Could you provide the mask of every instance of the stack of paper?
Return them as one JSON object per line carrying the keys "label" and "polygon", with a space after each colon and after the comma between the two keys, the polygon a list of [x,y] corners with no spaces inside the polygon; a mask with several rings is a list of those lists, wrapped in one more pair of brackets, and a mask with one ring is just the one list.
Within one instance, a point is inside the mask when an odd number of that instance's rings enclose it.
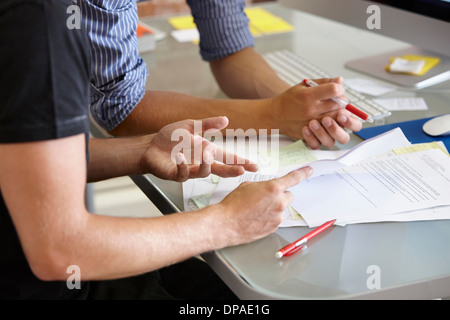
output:
{"label": "stack of paper", "polygon": [[[329,220],[337,219],[337,224],[342,224],[388,221],[404,221],[450,219],[450,158],[443,145],[437,143],[410,145],[401,130],[397,128],[361,143],[343,154],[320,150],[312,151],[310,156],[305,156],[306,147],[300,148],[297,154],[303,154],[298,160],[305,163],[294,165],[291,163],[284,167],[273,168],[272,174],[267,170],[263,173],[247,173],[242,176],[234,178],[218,179],[213,183],[208,184],[207,179],[187,182],[183,186],[185,194],[185,206],[192,210],[199,207],[196,203],[202,206],[219,202],[243,181],[260,181],[272,179],[286,173],[292,169],[308,165],[314,168],[315,172],[311,178],[290,189],[294,196],[294,201],[287,209],[281,227],[298,226],[315,227]],[[281,148],[289,151],[291,157],[296,158],[292,153],[292,146]],[[312,156],[319,160],[306,163]]]}
{"label": "stack of paper", "polygon": [[432,208],[450,204],[450,157],[438,149],[427,150],[397,155],[390,155],[362,161],[356,165],[339,169],[332,173],[308,180],[292,188],[295,198],[292,207],[300,214],[310,227],[315,227],[328,220],[337,219],[340,224],[393,220],[390,215],[403,213],[403,220],[414,220],[412,212],[416,210]]}

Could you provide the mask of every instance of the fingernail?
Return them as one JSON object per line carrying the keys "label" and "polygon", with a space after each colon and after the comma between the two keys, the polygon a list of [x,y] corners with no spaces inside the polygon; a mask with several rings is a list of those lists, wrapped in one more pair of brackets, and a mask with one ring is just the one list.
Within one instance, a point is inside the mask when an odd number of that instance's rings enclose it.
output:
{"label": "fingernail", "polygon": [[347,117],[343,115],[341,115],[340,117],[339,115],[338,121],[342,123],[348,122],[347,121]]}
{"label": "fingernail", "polygon": [[205,153],[203,156],[204,163],[209,164],[211,164],[213,160],[213,158],[212,154],[208,153]]}
{"label": "fingernail", "polygon": [[317,121],[313,121],[311,124],[311,125],[314,130],[318,130],[319,129],[319,125]]}
{"label": "fingernail", "polygon": [[306,136],[311,136],[311,130],[310,132],[309,128],[305,127],[303,130],[303,134]]}
{"label": "fingernail", "polygon": [[331,119],[327,118],[324,118],[323,121],[323,125],[326,127],[330,127],[332,124]]}
{"label": "fingernail", "polygon": [[183,154],[182,153],[178,153],[176,156],[176,164],[178,165],[182,163],[186,163],[187,162]]}

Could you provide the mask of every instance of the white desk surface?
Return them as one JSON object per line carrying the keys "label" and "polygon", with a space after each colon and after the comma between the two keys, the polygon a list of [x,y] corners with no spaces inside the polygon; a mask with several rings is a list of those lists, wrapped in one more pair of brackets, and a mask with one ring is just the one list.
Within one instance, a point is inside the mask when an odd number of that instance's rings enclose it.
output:
{"label": "white desk surface", "polygon": [[[276,233],[253,243],[204,254],[205,259],[239,297],[245,299],[350,299],[354,298],[409,299],[422,299],[450,297],[450,220],[421,222],[361,224],[335,228],[320,239],[311,241],[307,249],[291,257],[279,260],[273,255],[279,248],[309,231],[306,227],[282,228]],[[406,47],[408,44],[303,13],[287,9],[275,4],[261,6],[295,25],[295,32],[260,37],[256,39],[255,48],[262,53],[286,49],[298,54],[332,74],[350,78],[368,78],[368,76],[346,69],[343,64],[349,60]],[[224,97],[216,84],[206,63],[200,60],[197,45],[190,43],[178,43],[170,36],[158,43],[156,51],[142,55],[148,66],[150,74],[147,87],[156,90],[177,91],[210,98]],[[450,81],[418,91],[401,89],[382,97],[423,97],[430,108],[425,111],[393,112],[392,116],[377,122],[374,125],[417,119],[450,112]],[[163,213],[183,210],[181,184],[163,181],[148,175],[143,177],[134,177],[135,181]],[[378,266],[380,271],[381,289],[371,291],[367,286],[371,266]],[[172,30],[167,17],[145,19],[147,23],[164,31]],[[361,140],[353,136],[351,145]]]}

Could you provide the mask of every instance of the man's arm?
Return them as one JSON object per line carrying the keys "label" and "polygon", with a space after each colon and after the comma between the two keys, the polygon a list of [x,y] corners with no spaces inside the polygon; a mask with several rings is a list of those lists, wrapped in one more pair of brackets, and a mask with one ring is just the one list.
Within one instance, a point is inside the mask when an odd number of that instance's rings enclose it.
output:
{"label": "man's arm", "polygon": [[249,128],[273,128],[270,120],[264,111],[270,108],[270,100],[248,100],[208,99],[180,93],[160,91],[155,91],[147,90],[143,99],[136,107],[133,111],[120,125],[110,132],[114,135],[122,136],[152,132],[156,132],[164,126],[174,122],[186,119],[201,119],[218,116],[227,116],[229,120],[229,128],[240,128],[245,130]]}
{"label": "man's arm", "polygon": [[[95,57],[91,76],[97,88],[91,97],[91,113],[98,123],[115,135],[127,135],[157,132],[161,128],[169,123],[185,119],[199,119],[216,116],[228,116],[231,129],[277,129],[294,139],[304,139],[313,149],[323,145],[329,147],[336,141],[346,143],[350,137],[343,127],[356,131],[361,128],[361,122],[344,109],[337,110],[335,106],[327,110],[315,110],[320,101],[312,101],[306,97],[293,102],[286,99],[277,99],[287,102],[283,107],[271,102],[271,109],[266,102],[251,103],[238,100],[228,103],[221,101],[201,99],[178,94],[147,91],[144,89],[147,70],[143,61],[139,56],[134,40],[137,21],[136,8],[130,7],[124,11],[99,10],[101,7],[82,2],[88,16],[85,17],[86,27],[89,31],[91,43],[91,56]],[[201,55],[207,61],[212,61],[213,71],[226,92],[232,96],[240,98],[271,99],[289,92],[288,96],[292,96],[292,92],[256,51],[252,49],[253,39],[248,28],[248,21],[243,11],[245,0],[221,1],[188,1],[201,36]],[[114,21],[108,25],[113,33],[114,22],[128,21],[114,44],[104,39],[104,21]],[[285,115],[281,119],[278,114]],[[278,121],[273,121],[275,115]]]}
{"label": "man's arm", "polygon": [[[80,266],[82,280],[113,278],[136,274],[167,265],[212,248],[216,245],[223,245],[220,238],[212,239],[214,227],[214,218],[203,214],[186,214],[153,219],[132,219],[107,217],[89,214],[84,207],[84,191],[86,179],[86,167],[84,155],[84,134],[64,139],[30,143],[1,145],[0,176],[1,188],[26,256],[34,273],[43,280],[67,279],[66,268],[73,264]],[[195,226],[196,232],[191,232]]]}
{"label": "man's arm", "polygon": [[[281,79],[263,57],[250,46],[244,49],[221,59],[210,61],[210,66],[214,76],[221,89],[231,98],[247,98],[251,99],[268,98],[272,98],[283,93],[291,87],[288,83]],[[296,139],[303,138],[311,148],[318,148],[322,145],[329,147],[333,146],[336,141],[345,145],[349,140],[349,135],[346,131],[345,128],[358,132],[361,128],[361,121],[346,110],[343,109],[338,112],[326,114],[312,120],[306,124],[297,123],[302,126],[298,134],[293,133],[289,136]],[[338,84],[342,82],[342,79],[337,79]],[[293,113],[291,118],[296,118]]]}
{"label": "man's arm", "polygon": [[257,171],[257,165],[235,155],[228,153],[202,137],[198,134],[206,132],[210,133],[222,131],[228,124],[228,119],[224,117],[205,118],[201,121],[185,120],[167,125],[155,134],[119,138],[99,139],[91,139],[89,145],[90,158],[87,175],[89,182],[97,181],[124,175],[151,173],[162,179],[171,180],[182,182],[190,178],[205,177],[212,173],[222,177],[233,177],[243,174],[245,170],[250,171]]}
{"label": "man's arm", "polygon": [[80,267],[82,280],[118,278],[154,270],[206,251],[256,240],[276,230],[282,218],[284,209],[293,197],[286,190],[311,174],[305,169],[295,171],[280,179],[259,183],[251,183],[242,185],[219,204],[197,211],[152,218],[123,218],[94,215],[87,212],[84,203],[84,192],[86,180],[85,135],[75,135],[67,138],[26,143],[0,144],[0,185],[2,193],[17,231],[25,254],[34,273],[43,280],[67,280],[67,267],[74,264]]}
{"label": "man's arm", "polygon": [[270,98],[280,94],[288,90],[291,86],[279,77],[263,57],[250,46],[244,49],[219,60],[214,60],[210,61],[210,66],[214,76],[218,84],[224,93],[231,98],[253,99]]}
{"label": "man's arm", "polygon": [[[315,88],[307,88],[302,83],[273,98],[261,99],[206,99],[178,93],[155,91],[147,91],[144,97],[127,118],[111,132],[115,136],[123,136],[153,132],[170,123],[184,119],[199,119],[217,116],[227,116],[229,120],[229,128],[246,130],[251,128],[257,130],[266,129],[269,134],[271,129],[278,129],[281,134],[285,134],[295,139],[304,139],[312,148],[318,148],[322,144],[327,147],[333,147],[335,140],[341,143],[348,143],[349,135],[342,127],[357,131],[361,129],[361,121],[352,116],[349,112],[330,100],[333,97],[340,97],[344,95],[344,88],[339,83],[332,80],[317,80],[321,85]],[[338,120],[339,124],[334,120]]]}

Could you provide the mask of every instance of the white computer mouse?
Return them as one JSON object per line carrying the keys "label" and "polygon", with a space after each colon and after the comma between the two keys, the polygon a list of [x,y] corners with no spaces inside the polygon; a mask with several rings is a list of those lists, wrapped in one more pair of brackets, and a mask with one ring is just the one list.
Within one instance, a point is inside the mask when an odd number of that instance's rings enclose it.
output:
{"label": "white computer mouse", "polygon": [[423,131],[427,134],[431,136],[443,136],[450,135],[450,114],[446,114],[446,115],[439,116],[429,120],[423,124]]}

